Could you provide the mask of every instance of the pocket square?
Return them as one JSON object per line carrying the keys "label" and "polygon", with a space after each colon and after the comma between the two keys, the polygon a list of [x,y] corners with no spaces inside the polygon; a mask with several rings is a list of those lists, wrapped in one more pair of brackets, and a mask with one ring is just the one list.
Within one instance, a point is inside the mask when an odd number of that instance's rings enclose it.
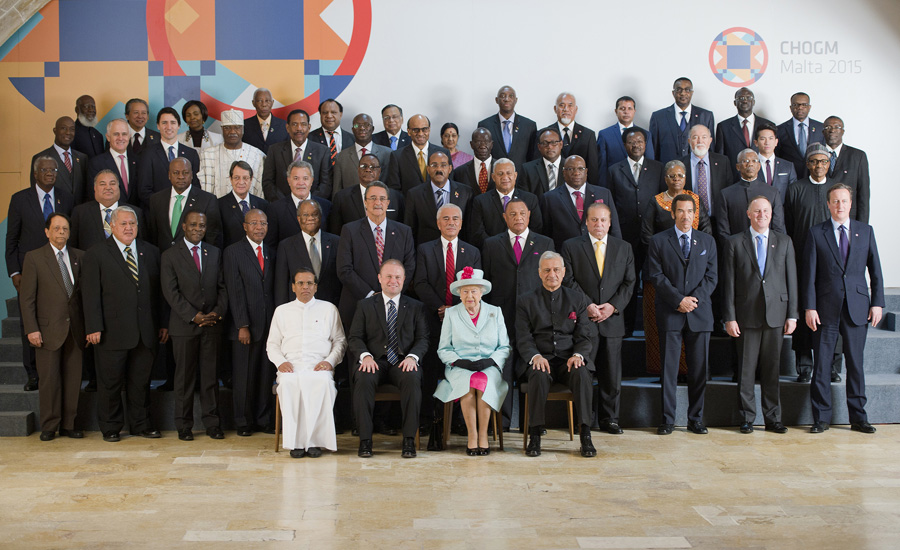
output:
{"label": "pocket square", "polygon": [[705,249],[701,252],[700,256],[706,255],[707,251]]}
{"label": "pocket square", "polygon": [[576,320],[577,319],[576,312],[572,311],[568,316],[568,319],[572,320]]}

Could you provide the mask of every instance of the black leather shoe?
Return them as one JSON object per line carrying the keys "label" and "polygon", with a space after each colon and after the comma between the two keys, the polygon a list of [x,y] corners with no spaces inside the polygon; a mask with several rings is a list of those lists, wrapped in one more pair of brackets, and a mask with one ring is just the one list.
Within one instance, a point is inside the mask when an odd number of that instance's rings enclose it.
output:
{"label": "black leather shoe", "polygon": [[851,423],[850,428],[853,431],[857,431],[862,433],[871,434],[877,432],[874,426],[867,422],[861,422],[859,423]]}
{"label": "black leather shoe", "polygon": [[216,426],[206,428],[206,433],[210,438],[215,439],[224,439],[224,434],[220,427]]}
{"label": "black leather shoe", "polygon": [[89,380],[87,384],[84,389],[85,392],[90,392],[88,393],[96,392],[97,390],[97,381],[95,380]]}
{"label": "black leather shoe", "polygon": [[754,430],[753,424],[749,422],[745,422],[740,425],[740,432],[744,434],[749,434],[753,432]]}
{"label": "black leather shoe", "polygon": [[701,421],[689,421],[687,427],[688,430],[696,434],[700,434],[700,435],[709,433],[707,429]]}
{"label": "black leather shoe", "polygon": [[178,431],[178,439],[184,441],[193,441],[194,439],[191,428],[186,428]]}
{"label": "black leather shoe", "polygon": [[107,432],[103,434],[103,440],[107,442],[119,442],[120,440],[120,436],[119,432]]}
{"label": "black leather shoe", "polygon": [[38,390],[39,384],[38,379],[34,377],[30,377],[26,383],[23,388],[24,391],[34,391]]}
{"label": "black leather shoe", "polygon": [[162,384],[156,387],[154,391],[161,392],[169,392],[174,390],[174,384],[168,381],[167,381]]}
{"label": "black leather shoe", "polygon": [[780,434],[783,434],[787,432],[787,429],[782,422],[777,422],[771,425],[766,425],[765,430]]}
{"label": "black leather shoe", "polygon": [[831,382],[834,383],[838,383],[842,381],[842,379],[839,373],[833,371],[831,374]]}
{"label": "black leather shoe", "polygon": [[604,423],[600,425],[600,430],[605,431],[610,434],[614,435],[623,434],[623,431],[619,425],[615,422],[607,422],[609,423]]}
{"label": "black leather shoe", "polygon": [[290,454],[291,458],[295,458],[297,459],[301,458],[306,455],[306,451],[303,449],[291,449]]}
{"label": "black leather shoe", "polygon": [[582,457],[589,458],[596,456],[597,452],[592,443],[590,429],[583,426],[580,436],[581,445],[580,452]]}
{"label": "black leather shoe", "polygon": [[404,458],[413,458],[417,456],[415,445],[415,437],[404,437],[403,439],[401,456]]}
{"label": "black leather shoe", "polygon": [[253,432],[251,428],[246,426],[241,426],[236,429],[236,433],[238,436],[245,437],[252,436]]}
{"label": "black leather shoe", "polygon": [[822,422],[817,422],[812,425],[810,429],[810,433],[822,433],[829,429],[829,424]]}
{"label": "black leather shoe", "polygon": [[484,447],[486,448],[479,447],[477,448],[478,452],[478,456],[485,456],[490,455],[490,447]]}
{"label": "black leather shoe", "polygon": [[42,431],[40,435],[40,440],[43,441],[50,441],[54,439],[55,437],[55,432],[53,431]]}
{"label": "black leather shoe", "polygon": [[360,440],[358,455],[361,458],[369,458],[373,456],[372,447],[372,440],[369,439],[365,440]]}
{"label": "black leather shoe", "polygon": [[273,425],[259,426],[257,426],[255,431],[257,431],[268,434],[275,434],[275,430],[274,423]]}
{"label": "black leather shoe", "polygon": [[478,447],[474,448],[468,448],[467,446],[466,451],[467,456],[479,456],[480,451]]}
{"label": "black leather shoe", "polygon": [[796,382],[801,383],[809,383],[811,380],[811,376],[809,372],[803,372],[798,375]]}
{"label": "black leather shoe", "polygon": [[322,454],[321,448],[317,447],[311,447],[306,450],[306,455],[311,458],[319,458]]}
{"label": "black leather shoe", "polygon": [[84,431],[75,429],[71,430],[67,430],[60,427],[59,432],[60,437],[65,436],[70,438],[79,439],[84,438]]}
{"label": "black leather shoe", "polygon": [[354,437],[358,437],[359,435],[359,433],[358,428],[353,427],[351,431],[351,435]]}
{"label": "black leather shoe", "polygon": [[525,452],[526,456],[532,457],[536,457],[541,455],[541,436],[538,434],[532,434]]}
{"label": "black leather shoe", "polygon": [[673,429],[673,424],[664,424],[659,424],[657,431],[657,435],[668,435],[672,433]]}
{"label": "black leather shoe", "polygon": [[149,438],[153,439],[157,438],[161,438],[161,434],[160,431],[153,429],[146,429],[141,431],[138,435],[145,438]]}

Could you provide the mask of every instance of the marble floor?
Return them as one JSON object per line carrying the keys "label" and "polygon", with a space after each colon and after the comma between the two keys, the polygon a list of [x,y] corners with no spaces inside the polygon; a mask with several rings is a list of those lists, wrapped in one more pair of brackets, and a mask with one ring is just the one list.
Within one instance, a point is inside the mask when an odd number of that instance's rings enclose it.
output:
{"label": "marble floor", "polygon": [[678,430],[669,437],[658,437],[653,429],[631,430],[620,436],[594,434],[598,458],[582,459],[565,432],[552,430],[544,440],[544,454],[538,458],[525,458],[518,434],[508,434],[505,452],[494,451],[489,457],[465,457],[463,438],[453,437],[450,451],[420,452],[417,460],[400,459],[400,437],[376,436],[373,459],[357,459],[355,439],[339,435],[340,452],[315,459],[291,459],[286,451],[275,453],[271,434],[241,438],[228,431],[224,440],[212,441],[197,431],[195,442],[180,442],[171,431],[156,441],[130,437],[117,444],[104,443],[97,432],[89,432],[86,439],[40,442],[37,436],[0,439],[0,549],[68,548],[113,549],[123,548],[352,548],[430,549],[455,548],[677,548],[894,549],[900,547],[900,425],[884,425],[871,437],[837,426],[818,436],[798,427],[781,436],[760,431],[745,436],[732,429],[713,429],[704,437]]}

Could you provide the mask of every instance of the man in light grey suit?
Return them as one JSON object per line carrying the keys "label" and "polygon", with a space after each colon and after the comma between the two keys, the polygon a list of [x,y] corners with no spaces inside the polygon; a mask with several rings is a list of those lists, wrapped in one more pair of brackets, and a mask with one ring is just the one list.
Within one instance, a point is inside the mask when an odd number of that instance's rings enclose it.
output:
{"label": "man in light grey suit", "polygon": [[382,173],[387,173],[391,152],[391,148],[376,144],[371,140],[374,128],[372,119],[368,114],[360,113],[353,118],[352,131],[355,141],[353,147],[344,148],[337,156],[333,170],[332,185],[332,196],[342,189],[359,185],[359,178],[358,174],[359,162],[362,156],[370,153],[377,157]]}

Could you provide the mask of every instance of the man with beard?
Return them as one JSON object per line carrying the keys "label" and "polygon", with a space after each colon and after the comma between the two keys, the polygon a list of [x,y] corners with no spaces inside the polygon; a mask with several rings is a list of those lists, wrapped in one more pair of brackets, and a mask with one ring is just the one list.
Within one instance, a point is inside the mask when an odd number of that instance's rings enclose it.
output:
{"label": "man with beard", "polygon": [[683,164],[691,169],[686,171],[684,189],[693,191],[699,196],[703,205],[710,216],[710,221],[714,229],[714,236],[716,224],[714,217],[716,202],[719,198],[722,190],[733,183],[730,163],[725,156],[711,151],[711,136],[708,126],[699,124],[692,127],[688,134],[688,140],[690,144],[690,154],[680,159]]}
{"label": "man with beard", "polygon": [[557,129],[563,143],[562,156],[567,157],[575,155],[581,156],[587,168],[587,181],[592,184],[597,184],[600,178],[596,135],[594,131],[579,124],[574,121],[578,108],[575,96],[567,92],[563,92],[558,96],[554,105],[554,111],[557,118],[557,122],[547,127]]}
{"label": "man with beard", "polygon": [[491,132],[485,128],[480,127],[474,130],[470,144],[474,154],[474,159],[454,169],[451,178],[470,187],[474,196],[484,193],[493,188],[489,176],[493,171],[494,160],[492,156],[493,141]]}
{"label": "man with beard", "polygon": [[[441,235],[437,226],[436,219],[438,209],[445,204],[453,204],[459,207],[463,216],[471,211],[472,193],[471,188],[449,179],[452,166],[450,157],[441,151],[435,151],[430,156],[427,170],[432,183],[422,184],[411,189],[407,196],[407,207],[405,211],[404,223],[411,228],[416,245],[436,239]],[[465,239],[467,234],[463,228],[461,234]]]}
{"label": "man with beard", "polygon": [[76,100],[75,111],[77,116],[75,123],[75,137],[72,145],[74,149],[83,153],[90,159],[104,152],[104,143],[102,134],[94,128],[97,122],[96,113],[97,115],[96,106],[94,98],[88,95],[83,95]]}
{"label": "man with beard", "polygon": [[715,126],[714,117],[712,112],[692,104],[693,91],[693,85],[690,79],[686,77],[680,77],[673,84],[672,94],[675,100],[674,104],[652,113],[650,121],[650,132],[656,159],[665,164],[672,159],[680,159],[687,155],[691,147],[689,143],[689,133],[692,128],[698,125],[704,125],[709,133]]}
{"label": "man with beard", "polygon": [[221,114],[221,126],[224,143],[203,149],[200,161],[199,181],[204,191],[211,193],[217,197],[227,194],[232,190],[229,175],[232,163],[239,161],[247,162],[252,168],[254,177],[250,192],[258,197],[263,195],[261,176],[263,169],[263,162],[266,156],[260,149],[242,141],[244,121],[240,110],[227,110]]}

